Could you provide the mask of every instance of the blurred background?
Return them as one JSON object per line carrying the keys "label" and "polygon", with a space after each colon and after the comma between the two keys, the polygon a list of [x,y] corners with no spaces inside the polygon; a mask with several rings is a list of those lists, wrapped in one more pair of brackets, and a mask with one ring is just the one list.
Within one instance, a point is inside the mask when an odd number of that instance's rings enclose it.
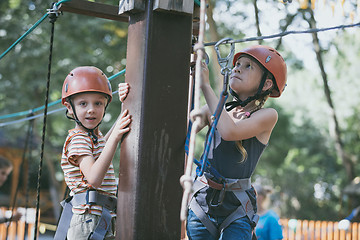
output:
{"label": "blurred background", "polygon": [[[209,0],[207,10],[205,42],[215,42],[225,37],[243,41],[236,44],[236,52],[250,45],[263,44],[275,48],[283,55],[288,67],[288,84],[281,98],[269,100],[265,106],[276,108],[280,115],[268,147],[259,163],[253,180],[273,187],[272,201],[281,218],[335,221],[341,220],[360,204],[360,167],[359,163],[360,141],[360,92],[359,84],[360,36],[359,25],[349,26],[360,21],[358,3],[354,0],[344,1],[296,1],[285,3],[274,0]],[[38,108],[44,106],[48,66],[51,24],[46,19],[10,52],[0,60],[0,154],[10,159],[15,167],[6,184],[0,188],[0,206],[35,207],[43,123],[42,115],[30,120],[30,114],[41,115],[43,110]],[[110,77],[123,71],[126,66],[127,33],[128,23],[114,21],[74,14],[65,12],[56,21],[51,65],[50,102],[54,104],[47,110],[51,112],[47,119],[45,148],[41,182],[41,222],[55,225],[61,210],[59,203],[64,197],[66,190],[60,165],[62,147],[68,130],[75,125],[65,117],[65,112],[60,102],[62,84],[69,71],[78,66],[93,65],[101,69]],[[0,0],[0,54],[13,44],[17,39],[40,19],[51,6],[51,2],[44,0]],[[212,45],[205,48],[210,58],[210,69],[212,85],[220,94],[223,77]],[[119,114],[121,106],[116,95],[101,125],[101,132],[106,133]],[[196,151],[199,158],[203,150],[202,144],[206,132],[202,131],[198,136]],[[124,73],[110,80],[114,91],[119,83],[125,81]],[[286,31],[290,33],[281,37],[261,38]],[[99,2],[117,6],[119,1],[104,0]],[[118,170],[119,164],[119,150],[113,163]],[[311,33],[298,33],[310,29],[319,29]],[[251,37],[261,37],[257,40],[246,41]]]}

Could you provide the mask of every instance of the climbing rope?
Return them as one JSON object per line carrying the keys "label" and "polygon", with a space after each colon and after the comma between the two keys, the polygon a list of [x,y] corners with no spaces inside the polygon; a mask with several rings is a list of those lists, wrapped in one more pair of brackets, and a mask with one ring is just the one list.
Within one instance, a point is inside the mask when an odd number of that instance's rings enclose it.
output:
{"label": "climbing rope", "polygon": [[[27,153],[31,151],[31,147],[30,143],[32,138],[33,126],[33,120],[29,122],[27,134],[26,136],[24,148],[22,157],[22,161],[20,167],[20,173],[24,171],[25,167],[24,166],[26,161],[28,163]],[[20,186],[19,181],[16,186],[15,194],[14,197],[11,208],[11,217],[9,218],[13,218],[15,209],[16,207],[17,200],[17,196],[19,191]],[[9,230],[10,224],[8,224],[6,229],[6,233],[5,236],[8,236],[8,232]],[[28,177],[28,174],[24,174],[25,177]],[[26,194],[26,204],[28,199]],[[25,206],[25,209],[27,209],[27,203]],[[26,220],[26,216],[24,216],[25,218]],[[27,212],[26,210],[25,215]]]}
{"label": "climbing rope", "polygon": [[42,168],[44,153],[45,137],[46,133],[47,113],[47,109],[49,96],[50,84],[51,71],[52,59],[53,48],[54,32],[55,22],[58,16],[58,12],[57,3],[53,3],[52,8],[49,12],[49,18],[51,25],[50,46],[49,51],[49,55],[48,70],[46,90],[44,109],[43,127],[42,134],[41,148],[40,159],[37,182],[37,187],[36,210],[35,220],[34,233],[34,240],[38,239],[37,238],[37,233],[39,217],[40,203],[41,180],[42,172]]}
{"label": "climbing rope", "polygon": [[[191,130],[189,146],[189,150],[188,157],[186,163],[186,167],[184,175],[180,177],[180,182],[183,188],[183,195],[181,207],[180,216],[181,221],[186,220],[187,216],[187,206],[191,192],[192,186],[192,179],[191,175],[192,171],[192,166],[194,159],[194,152],[196,140],[196,131],[202,120],[200,116],[196,116],[193,124]],[[200,21],[198,42],[194,45],[194,50],[197,56],[196,60],[194,92],[194,111],[200,111],[200,88],[202,79],[201,76],[201,69],[200,65],[203,58],[204,48],[203,40],[204,42],[205,22],[206,5],[205,0],[200,0]]]}
{"label": "climbing rope", "polygon": [[58,6],[63,3],[66,2],[71,1],[69,0],[63,0],[56,3],[54,3],[52,9],[48,9],[48,12],[41,17],[32,27],[28,30],[17,40],[5,51],[0,55],[0,60],[9,52],[19,43],[28,35],[50,15],[56,14],[57,17],[59,13],[58,8]]}
{"label": "climbing rope", "polygon": [[[230,52],[225,58],[221,57],[219,47],[222,43],[229,42],[233,39],[229,38],[224,38],[216,43],[215,48],[217,55],[219,64],[221,67],[221,74],[224,75],[223,87],[217,107],[214,113],[211,118],[212,121],[210,133],[208,135],[206,141],[206,147],[201,159],[200,163],[202,164],[199,173],[198,171],[198,176],[202,176],[206,169],[210,168],[210,163],[207,161],[212,141],[214,137],[215,132],[217,125],[219,119],[225,103],[228,97],[228,90],[227,92],[228,84],[228,79],[231,72],[232,62],[233,54],[234,56],[235,47],[233,43],[231,43],[231,47]],[[225,178],[220,175],[214,177],[221,181]]]}

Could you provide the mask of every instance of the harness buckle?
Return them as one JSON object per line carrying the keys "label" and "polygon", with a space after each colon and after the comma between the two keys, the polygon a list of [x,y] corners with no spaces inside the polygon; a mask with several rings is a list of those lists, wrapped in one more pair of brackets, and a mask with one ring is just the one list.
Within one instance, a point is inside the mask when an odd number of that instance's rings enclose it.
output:
{"label": "harness buckle", "polygon": [[[216,207],[220,206],[223,202],[225,196],[226,188],[226,182],[224,181],[222,181],[223,186],[221,190],[215,190],[214,188],[213,194],[212,192],[211,198],[209,202],[211,207]],[[217,192],[218,194],[217,202],[215,204],[214,202],[215,196],[216,198]]]}

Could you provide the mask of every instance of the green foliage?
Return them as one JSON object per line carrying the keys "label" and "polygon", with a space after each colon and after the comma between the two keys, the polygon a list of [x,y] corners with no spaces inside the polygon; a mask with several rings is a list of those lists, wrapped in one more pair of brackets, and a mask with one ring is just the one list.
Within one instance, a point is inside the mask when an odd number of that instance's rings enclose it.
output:
{"label": "green foliage", "polygon": [[[128,23],[119,22],[64,12],[57,19],[54,25],[54,39],[52,57],[49,103],[60,99],[62,84],[69,71],[78,66],[85,65],[94,65],[103,70],[109,77],[125,68],[126,61],[127,31]],[[21,41],[16,47],[0,60],[0,116],[28,110],[44,105],[48,70],[51,29],[51,24],[47,17],[43,22]],[[16,0],[0,1],[0,52],[2,53],[47,13],[47,9],[51,7],[51,2],[39,0],[33,2]],[[43,189],[48,188],[52,172],[48,171],[48,161],[55,166],[57,172],[61,173],[60,163],[62,147],[68,130],[76,125],[65,117],[65,110],[48,116],[46,130],[45,159],[42,181]],[[17,148],[23,152],[28,122],[22,122],[0,128],[1,135],[7,138],[0,140],[6,144]],[[30,181],[36,183],[39,164],[41,137],[43,126],[43,117],[35,119],[34,140],[32,144],[33,149],[31,158]],[[120,113],[119,100],[115,94],[113,103],[108,108],[107,120],[100,126],[105,134]],[[124,75],[110,81],[115,92],[119,82],[124,81]],[[50,111],[63,107],[60,103],[48,109]],[[23,117],[0,120],[2,122],[9,122]],[[106,1],[107,4],[118,5],[116,1]],[[30,189],[35,190],[37,184],[31,184]],[[42,114],[43,111],[39,111],[34,114]],[[119,160],[119,152],[115,157]]]}
{"label": "green foliage", "polygon": [[[264,179],[275,187],[274,199],[278,202],[282,217],[291,218],[337,220],[349,213],[342,190],[347,183],[346,173],[342,164],[337,158],[333,137],[329,132],[329,113],[322,86],[322,81],[309,36],[294,35],[283,38],[279,48],[287,63],[288,69],[288,86],[280,99],[269,100],[266,106],[276,108],[279,114],[279,119],[270,139],[269,145],[258,165],[253,179]],[[62,83],[70,70],[81,65],[94,65],[100,68],[109,76],[123,70],[126,64],[127,24],[64,12],[55,23],[54,44],[51,69],[50,102],[58,100],[61,95]],[[30,34],[0,61],[0,116],[35,108],[44,104],[46,88],[51,23],[46,19]],[[344,148],[352,157],[356,167],[356,174],[360,171],[358,159],[360,152],[359,96],[360,82],[356,80],[360,74],[358,66],[360,51],[359,43],[360,35],[358,31],[341,30],[335,36],[325,33],[319,37],[323,43],[325,66],[334,100],[335,108],[341,128]],[[0,54],[4,51],[45,14],[52,3],[44,0],[29,1],[13,0],[1,0],[0,5]],[[220,36],[238,39],[257,35],[254,17],[252,1],[212,1],[216,23]],[[291,15],[296,15],[296,2],[285,6],[277,1],[259,1],[260,23],[263,34],[278,33],[291,20],[292,29],[303,29],[304,23],[303,16],[299,14],[292,20]],[[48,116],[46,138],[46,161],[51,161],[61,173],[59,164],[62,147],[68,129],[75,125],[64,116],[65,110]],[[7,144],[23,149],[28,123],[24,122],[0,128],[1,142],[6,138]],[[42,118],[37,118],[35,122],[30,178],[31,182],[36,182],[42,129]],[[120,111],[118,99],[114,96],[114,101],[110,104],[106,118],[101,126],[104,133],[108,130]],[[198,159],[202,153],[206,131],[201,131],[197,137],[196,156]],[[43,178],[44,187],[48,186],[50,175],[46,165]],[[111,81],[115,91],[118,83],[124,80],[124,75]],[[265,40],[266,45],[275,46],[279,43],[279,39]],[[237,50],[258,42],[247,42],[235,45]],[[109,0],[100,2],[117,5],[117,1]],[[48,110],[60,108],[60,103]],[[16,119],[1,120],[1,122],[11,121]],[[302,50],[296,44],[305,46]],[[210,61],[217,61],[214,55]],[[311,55],[303,57],[307,52]]]}

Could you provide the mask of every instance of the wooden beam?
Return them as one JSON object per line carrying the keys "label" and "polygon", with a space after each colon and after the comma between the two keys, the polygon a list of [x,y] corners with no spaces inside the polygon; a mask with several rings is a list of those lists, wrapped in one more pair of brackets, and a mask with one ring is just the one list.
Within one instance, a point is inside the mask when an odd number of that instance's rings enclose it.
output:
{"label": "wooden beam", "polygon": [[59,7],[59,10],[65,12],[69,12],[84,15],[112,20],[124,22],[128,22],[128,14],[124,13],[120,15],[118,13],[118,6],[114,6],[106,4],[99,3],[82,0],[72,0],[68,2],[61,3]]}
{"label": "wooden beam", "polygon": [[192,15],[175,13],[171,11],[153,11],[153,0],[149,0],[146,4],[146,11],[130,14],[128,36],[126,74],[125,81],[130,84],[131,90],[123,105],[123,109],[128,109],[132,117],[131,130],[122,143],[121,148],[116,233],[116,239],[137,240],[180,239],[181,233],[180,210],[182,195],[182,189],[179,182],[184,170],[185,145],[187,122],[187,109],[191,44],[192,22]]}

